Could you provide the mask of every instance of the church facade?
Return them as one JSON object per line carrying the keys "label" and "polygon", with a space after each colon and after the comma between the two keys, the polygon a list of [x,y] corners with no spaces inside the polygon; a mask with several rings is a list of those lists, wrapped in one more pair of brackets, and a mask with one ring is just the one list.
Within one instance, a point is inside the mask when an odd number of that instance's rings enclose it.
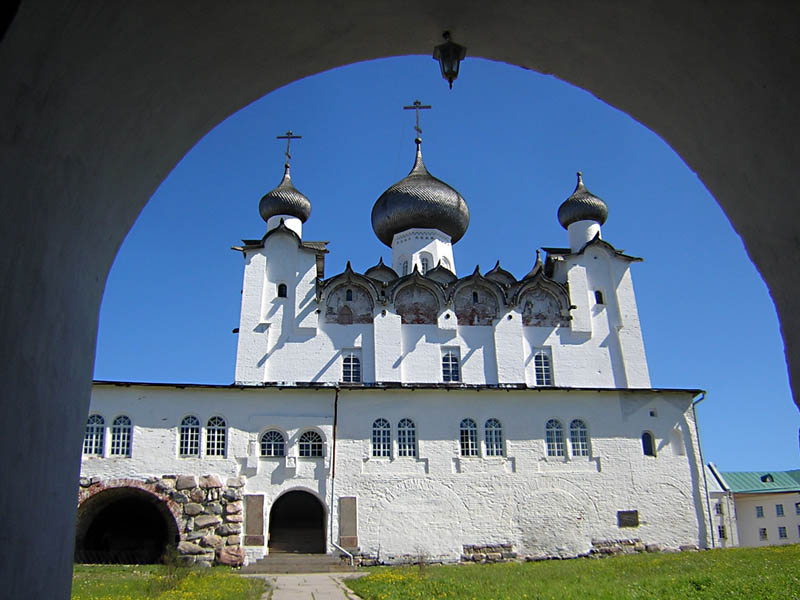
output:
{"label": "church facade", "polygon": [[[712,524],[694,410],[699,390],[651,388],[630,269],[639,259],[619,251],[600,236],[608,212],[606,204],[588,191],[579,173],[576,189],[557,210],[569,247],[544,248],[528,273],[518,279],[498,264],[488,272],[457,277],[453,247],[470,224],[467,204],[457,191],[427,172],[418,137],[414,165],[409,175],[386,190],[372,209],[373,230],[391,250],[391,259],[358,273],[348,264],[344,272],[325,277],[326,243],[304,240],[302,230],[312,204],[292,183],[288,161],[281,184],[261,199],[260,212],[267,226],[265,237],[238,245],[245,264],[234,384],[228,386],[95,382],[84,444],[76,542],[79,556],[138,550],[152,558],[162,545],[176,545],[185,562],[242,564],[282,550],[337,553],[380,562],[528,557],[577,556],[621,544],[637,549],[707,547],[713,543]],[[137,511],[139,531],[119,531],[124,510]]]}

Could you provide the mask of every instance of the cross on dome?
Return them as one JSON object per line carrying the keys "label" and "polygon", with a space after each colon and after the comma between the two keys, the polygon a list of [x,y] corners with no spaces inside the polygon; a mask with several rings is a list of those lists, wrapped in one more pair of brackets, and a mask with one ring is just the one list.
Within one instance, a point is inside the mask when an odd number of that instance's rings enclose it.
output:
{"label": "cross on dome", "polygon": [[283,135],[276,136],[276,139],[286,139],[287,141],[286,149],[285,153],[286,159],[286,166],[288,167],[290,163],[291,158],[290,149],[291,139],[302,139],[302,136],[294,135],[292,131],[289,130]]}
{"label": "cross on dome", "polygon": [[416,114],[416,121],[415,130],[417,133],[417,139],[421,140],[421,136],[422,130],[420,127],[420,110],[429,109],[433,107],[430,105],[422,105],[419,99],[416,99],[412,105],[402,107],[405,110],[415,110]]}

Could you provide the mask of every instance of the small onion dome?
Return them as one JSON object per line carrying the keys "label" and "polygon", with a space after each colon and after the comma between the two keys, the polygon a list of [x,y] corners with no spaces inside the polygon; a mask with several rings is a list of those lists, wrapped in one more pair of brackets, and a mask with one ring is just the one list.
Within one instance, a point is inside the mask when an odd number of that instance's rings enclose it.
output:
{"label": "small onion dome", "polygon": [[583,220],[591,220],[603,225],[608,217],[608,208],[603,200],[595,196],[585,188],[582,178],[582,172],[577,172],[577,184],[574,192],[561,205],[558,210],[558,219],[562,226],[566,229],[573,223]]}
{"label": "small onion dome", "polygon": [[453,188],[430,174],[424,164],[421,151],[421,138],[415,140],[417,146],[415,163],[408,176],[388,188],[377,200],[372,211],[372,226],[380,241],[391,247],[394,235],[412,228],[436,229],[450,236],[452,244],[456,242],[465,234],[469,224],[469,210],[462,196]]}
{"label": "small onion dome", "polygon": [[259,206],[260,215],[265,222],[275,215],[286,215],[295,217],[304,222],[309,218],[311,211],[311,204],[307,197],[297,190],[292,184],[290,174],[290,168],[287,162],[283,177],[279,185],[261,198]]}

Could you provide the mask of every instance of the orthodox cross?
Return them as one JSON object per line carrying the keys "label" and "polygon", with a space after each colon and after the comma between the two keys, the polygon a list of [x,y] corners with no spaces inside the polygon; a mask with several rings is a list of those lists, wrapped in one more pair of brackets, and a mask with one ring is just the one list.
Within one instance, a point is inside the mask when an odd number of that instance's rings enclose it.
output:
{"label": "orthodox cross", "polygon": [[276,136],[276,139],[286,139],[287,141],[286,151],[285,153],[287,166],[288,166],[291,158],[290,150],[290,146],[291,140],[296,139],[302,139],[302,136],[294,135],[292,131],[289,130],[283,135]]}
{"label": "orthodox cross", "polygon": [[431,105],[423,105],[418,99],[414,101],[413,105],[402,107],[406,110],[416,110],[416,121],[415,130],[418,136],[421,136],[422,130],[420,127],[420,110],[427,109],[432,109]]}

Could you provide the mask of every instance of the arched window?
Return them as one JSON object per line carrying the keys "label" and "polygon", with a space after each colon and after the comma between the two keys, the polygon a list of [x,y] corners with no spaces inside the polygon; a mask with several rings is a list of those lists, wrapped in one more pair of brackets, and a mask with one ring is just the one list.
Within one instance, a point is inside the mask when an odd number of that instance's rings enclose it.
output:
{"label": "arched window", "polygon": [[399,421],[397,430],[398,442],[398,455],[401,457],[417,457],[416,440],[416,430],[414,420],[405,418]]}
{"label": "arched window", "polygon": [[346,290],[345,299],[347,301],[353,301],[353,293],[352,289],[348,289]]}
{"label": "arched window", "polygon": [[403,276],[408,275],[409,269],[409,265],[408,260],[404,260],[402,263],[401,271]]}
{"label": "arched window", "polygon": [[489,418],[485,424],[485,432],[486,456],[504,456],[504,448],[502,426],[499,420],[494,418]]}
{"label": "arched window", "polygon": [[477,425],[474,420],[468,418],[461,421],[460,426],[460,450],[461,456],[468,457],[479,456],[478,445]]}
{"label": "arched window", "polygon": [[653,434],[648,431],[644,431],[641,438],[642,442],[643,454],[646,456],[656,456],[655,442]]}
{"label": "arched window", "polygon": [[440,260],[442,266],[449,270],[453,271],[452,270],[450,262],[447,257],[442,257]]}
{"label": "arched window", "polygon": [[473,291],[472,294],[472,300],[473,304],[477,304],[479,301],[478,291]]}
{"label": "arched window", "polygon": [[102,416],[94,414],[88,417],[82,452],[84,456],[102,456],[104,443],[104,420]]}
{"label": "arched window", "polygon": [[276,430],[268,430],[262,436],[260,442],[261,456],[272,457],[280,457],[285,456],[285,440],[283,434]]}
{"label": "arched window", "polygon": [[605,304],[604,303],[603,292],[598,290],[594,292],[596,304],[601,305]]}
{"label": "arched window", "polygon": [[122,415],[115,418],[112,424],[111,439],[111,446],[110,455],[117,456],[129,457],[131,454],[131,421],[129,417]]}
{"label": "arched window", "polygon": [[442,356],[442,376],[444,382],[460,382],[460,362],[457,352],[453,350],[446,350]]}
{"label": "arched window", "polygon": [[587,457],[590,455],[589,448],[589,443],[588,430],[583,420],[575,419],[570,424],[570,441],[572,453],[573,456]]}
{"label": "arched window", "polygon": [[299,457],[323,457],[323,443],[320,434],[314,431],[306,431],[300,436],[299,443]]}
{"label": "arched window", "polygon": [[361,382],[361,371],[360,358],[354,353],[349,353],[344,357],[343,362],[342,381],[346,383],[357,383]]}
{"label": "arched window", "polygon": [[550,358],[546,351],[540,350],[534,356],[535,380],[537,386],[552,386],[552,374]]}
{"label": "arched window", "polygon": [[286,298],[287,296],[287,285],[284,283],[280,283],[278,286],[278,291],[277,293],[278,297],[282,298]]}
{"label": "arched window", "polygon": [[209,419],[206,430],[206,456],[225,456],[226,442],[226,424],[224,419],[218,416],[214,416]]}
{"label": "arched window", "polygon": [[200,421],[195,417],[190,415],[185,417],[181,422],[179,436],[179,455],[182,457],[196,457],[200,455]]}
{"label": "arched window", "polygon": [[430,268],[430,262],[428,258],[426,257],[422,257],[420,263],[421,261],[421,268],[422,274],[426,274]]}
{"label": "arched window", "polygon": [[563,427],[560,421],[553,419],[547,421],[546,426],[546,436],[547,456],[554,457],[563,457],[566,455],[565,450]]}
{"label": "arched window", "polygon": [[382,418],[374,420],[372,427],[372,457],[391,457],[391,427],[389,421]]}

